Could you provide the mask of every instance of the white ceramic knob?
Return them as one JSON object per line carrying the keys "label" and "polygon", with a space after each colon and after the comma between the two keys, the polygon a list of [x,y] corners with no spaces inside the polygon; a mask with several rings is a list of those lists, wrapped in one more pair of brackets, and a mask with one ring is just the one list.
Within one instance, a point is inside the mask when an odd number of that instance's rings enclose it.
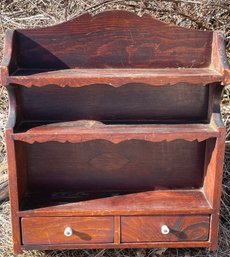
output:
{"label": "white ceramic knob", "polygon": [[73,232],[73,231],[71,227],[66,227],[64,231],[64,234],[67,238],[68,237],[72,236]]}
{"label": "white ceramic knob", "polygon": [[170,233],[170,230],[167,225],[162,225],[161,229],[161,233],[164,235],[166,235]]}

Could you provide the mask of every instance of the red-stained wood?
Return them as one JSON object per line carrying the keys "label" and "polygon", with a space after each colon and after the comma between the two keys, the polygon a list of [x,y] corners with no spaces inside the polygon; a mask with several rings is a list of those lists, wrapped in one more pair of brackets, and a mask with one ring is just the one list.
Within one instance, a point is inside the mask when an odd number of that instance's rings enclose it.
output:
{"label": "red-stained wood", "polygon": [[18,62],[19,67],[32,68],[92,68],[141,68],[182,67],[186,68],[195,67],[199,68],[208,66],[210,62],[212,35],[212,31],[199,31],[180,27],[157,20],[145,13],[141,18],[134,13],[124,11],[108,11],[92,16],[87,13],[61,24],[44,28],[28,29],[20,29],[16,30],[18,43]]}
{"label": "red-stained wood", "polygon": [[128,248],[193,248],[210,247],[210,242],[208,241],[192,241],[190,242],[154,242],[132,243],[125,243],[117,244],[113,243],[113,244],[109,243],[105,244],[64,244],[41,245],[22,245],[22,250],[51,250],[56,249],[54,250],[79,249],[108,249],[115,248],[115,249],[119,248],[123,249]]}
{"label": "red-stained wood", "polygon": [[116,244],[120,244],[121,242],[121,217],[119,216],[114,216],[114,243]]}
{"label": "red-stained wood", "polygon": [[7,80],[7,83],[22,85],[28,87],[36,86],[37,87],[41,87],[54,84],[63,87],[67,86],[72,87],[80,87],[95,84],[107,84],[115,87],[119,87],[126,84],[135,82],[136,83],[145,83],[153,86],[172,85],[180,83],[188,83],[194,85],[201,83],[206,84],[216,82],[221,82],[223,77],[220,73],[212,69],[206,68],[169,68],[167,69],[70,69],[54,71],[32,70],[18,70],[11,75]]}
{"label": "red-stained wood", "polygon": [[218,246],[218,229],[219,223],[220,203],[222,184],[222,178],[224,157],[226,129],[223,123],[220,113],[221,113],[220,106],[221,92],[221,88],[217,85],[212,95],[213,99],[212,106],[211,123],[215,125],[219,132],[219,137],[215,139],[214,138],[206,142],[206,151],[205,170],[205,174],[203,188],[206,196],[213,209],[215,210],[211,218],[210,226],[210,239],[211,243],[210,250],[216,250]]}
{"label": "red-stained wood", "polygon": [[214,32],[213,33],[212,54],[212,58],[211,67],[222,74],[223,74],[223,76],[222,81],[224,85],[226,85],[230,83],[230,68],[227,57],[225,48],[224,35],[220,32],[216,32],[218,31]]}
{"label": "red-stained wood", "polygon": [[[22,227],[22,231],[23,243],[27,245],[40,244],[48,245],[53,244],[63,244],[80,243],[84,244],[107,243],[112,243],[114,239],[113,217],[49,217],[35,217],[31,218],[22,218],[21,223]],[[64,232],[67,227],[72,228],[72,236],[65,236]]]}
{"label": "red-stained wood", "polygon": [[77,122],[73,122],[59,123],[35,127],[25,132],[14,133],[13,138],[16,140],[31,143],[37,142],[42,143],[50,141],[55,141],[63,143],[68,142],[75,143],[101,139],[109,141],[113,143],[120,143],[120,142],[134,139],[139,140],[144,140],[152,142],[159,142],[163,140],[170,141],[181,139],[192,141],[196,140],[200,142],[208,139],[209,138],[217,137],[219,134],[215,127],[208,124],[202,124],[160,125],[107,125],[94,121],[81,121]]}
{"label": "red-stained wood", "polygon": [[6,130],[6,139],[7,149],[8,171],[9,189],[9,193],[11,204],[11,212],[12,232],[13,230],[12,236],[14,244],[13,246],[14,252],[18,253],[21,252],[21,247],[20,249],[21,243],[20,222],[20,220],[18,216],[17,218],[17,213],[19,210],[19,203],[22,197],[19,192],[19,187],[17,179],[18,177],[16,164],[15,147],[13,139],[11,137],[12,131],[13,130],[9,128],[7,129]]}
{"label": "red-stained wood", "polygon": [[[204,173],[205,141],[201,142],[194,141],[190,142],[183,140],[177,140],[170,142],[150,142],[142,140],[127,140],[118,144],[111,143],[106,140],[94,140],[85,142],[79,144],[50,142],[44,143],[24,144],[28,159],[27,162],[28,190],[41,192],[45,191],[64,192],[73,191],[118,192],[135,192],[162,189],[189,189],[202,187]],[[21,141],[16,143],[21,145]]]}
{"label": "red-stained wood", "polygon": [[203,86],[202,84],[195,86],[184,83],[172,86],[152,87],[145,84],[133,83],[117,88],[101,84],[77,88],[66,87],[62,88],[54,85],[46,86],[41,88],[37,87],[27,88],[26,87],[14,86],[16,93],[18,105],[22,114],[17,129],[21,131],[30,127],[51,123],[82,120],[93,120],[100,121],[106,124],[157,124],[168,123],[172,124],[197,123],[209,123],[210,115],[207,111],[209,103],[213,101],[208,92],[211,92],[214,85]]}
{"label": "red-stained wood", "polygon": [[16,69],[15,56],[14,51],[15,51],[14,47],[15,47],[14,41],[15,43],[15,31],[13,30],[7,30],[6,33],[5,37],[3,53],[4,53],[3,56],[0,68],[1,73],[1,77],[0,79],[1,85],[5,86],[8,85],[7,78],[12,71]]}
{"label": "red-stained wood", "polygon": [[76,197],[80,194],[75,193],[75,200],[74,197],[74,193],[70,193],[70,198],[66,197],[64,193],[60,193],[60,198],[56,192],[57,197],[55,200],[55,191],[53,196],[47,193],[42,195],[42,193],[36,195],[36,193],[28,195],[28,199],[25,199],[24,204],[21,208],[21,211],[18,212],[18,216],[23,217],[50,216],[74,216],[79,215],[83,216],[106,215],[149,215],[156,214],[160,215],[165,214],[212,214],[212,209],[205,197],[204,193],[200,190],[154,190],[156,191],[151,191],[135,193],[121,193],[120,195],[115,193],[115,197],[113,194],[93,193],[87,197],[87,193],[82,192],[82,198]]}
{"label": "red-stained wood", "polygon": [[206,151],[209,156],[209,161],[206,167],[206,171],[204,183],[204,190],[205,194],[213,209],[215,210],[212,216],[211,222],[210,239],[212,243],[210,247],[211,250],[216,250],[218,246],[218,231],[219,221],[220,207],[220,203],[222,183],[222,176],[224,156],[225,144],[225,128],[221,128],[221,137],[214,140],[209,141],[207,145],[207,149]]}
{"label": "red-stained wood", "polygon": [[[197,216],[145,216],[125,217],[121,217],[121,242],[129,243],[138,242],[156,242],[171,241],[169,242],[178,241],[207,241],[209,237],[209,216]],[[167,226],[169,230],[169,234],[162,234],[161,229],[163,225]]]}
{"label": "red-stained wood", "polygon": [[[4,57],[2,65],[2,77],[3,85],[15,83],[27,86],[43,86],[47,84],[56,84],[60,86],[80,86],[98,83],[105,83],[117,86],[135,81],[141,83],[149,83],[157,85],[174,84],[181,82],[187,82],[193,84],[200,82],[209,83],[219,81],[228,82],[229,72],[227,61],[224,51],[224,44],[220,34],[209,31],[198,31],[179,27],[156,20],[148,15],[140,17],[133,13],[121,11],[109,11],[92,16],[85,14],[67,22],[46,28],[24,29],[13,31],[8,31],[5,44]],[[13,45],[17,45],[17,54],[14,50]],[[65,49],[63,52],[63,44]]]}
{"label": "red-stained wood", "polygon": [[[55,26],[43,28],[9,30],[6,34],[1,72],[1,83],[8,89],[10,110],[6,133],[14,249],[15,254],[25,250],[92,248],[208,247],[214,251],[217,247],[223,158],[224,154],[225,129],[220,114],[220,97],[223,86],[230,82],[230,73],[222,34],[218,32],[192,30],[161,22],[147,15],[140,17],[133,13],[121,11],[108,11],[93,16],[86,14]],[[63,229],[67,226],[74,226],[74,237],[67,238],[63,234]],[[163,235],[159,229],[164,222],[170,227],[170,235]]]}
{"label": "red-stained wood", "polygon": [[16,123],[17,116],[16,113],[16,105],[17,105],[16,101],[16,97],[15,88],[8,86],[10,87],[7,87],[8,96],[9,100],[9,105],[8,120],[6,126],[6,130],[9,129],[13,134],[13,129]]}

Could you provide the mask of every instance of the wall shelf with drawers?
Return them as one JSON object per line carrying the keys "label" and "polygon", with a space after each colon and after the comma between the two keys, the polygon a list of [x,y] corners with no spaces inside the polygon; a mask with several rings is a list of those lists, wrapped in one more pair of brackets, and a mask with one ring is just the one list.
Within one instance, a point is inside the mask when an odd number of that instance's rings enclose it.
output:
{"label": "wall shelf with drawers", "polygon": [[191,30],[164,23],[146,15],[139,17],[133,13],[122,11],[108,11],[93,16],[85,14],[63,23],[51,27],[28,29],[18,29],[6,32],[4,55],[1,70],[1,79],[9,94],[10,111],[6,132],[14,248],[15,253],[30,249],[122,248],[155,247],[207,247],[211,250],[216,250],[218,239],[218,226],[225,138],[225,131],[220,112],[220,97],[224,85],[230,82],[230,74],[225,52],[223,36],[218,32]]}

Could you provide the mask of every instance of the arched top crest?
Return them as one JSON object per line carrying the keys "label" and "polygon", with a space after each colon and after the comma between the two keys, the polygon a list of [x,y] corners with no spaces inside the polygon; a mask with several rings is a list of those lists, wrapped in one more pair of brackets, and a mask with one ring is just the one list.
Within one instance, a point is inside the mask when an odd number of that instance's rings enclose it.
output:
{"label": "arched top crest", "polygon": [[25,68],[29,67],[40,68],[62,69],[67,68],[174,68],[206,67],[209,64],[212,40],[212,32],[208,31],[200,31],[179,27],[173,24],[165,23],[145,14],[141,17],[132,12],[122,11],[106,11],[93,16],[87,13],[62,23],[53,26],[31,29],[22,29],[16,30],[16,34],[20,55],[18,59],[19,66]]}

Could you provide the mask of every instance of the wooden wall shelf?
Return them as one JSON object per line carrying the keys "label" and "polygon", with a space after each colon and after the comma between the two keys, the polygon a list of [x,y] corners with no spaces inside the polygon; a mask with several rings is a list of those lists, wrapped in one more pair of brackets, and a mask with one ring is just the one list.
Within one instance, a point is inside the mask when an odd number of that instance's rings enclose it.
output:
{"label": "wooden wall shelf", "polygon": [[220,112],[220,98],[223,86],[230,82],[230,72],[225,51],[224,39],[220,32],[191,30],[162,22],[147,15],[140,17],[133,13],[122,11],[107,11],[93,16],[85,14],[63,23],[43,28],[7,30],[5,38],[4,55],[1,68],[1,82],[8,89],[10,109],[6,132],[14,249],[15,253],[35,249],[47,250],[51,249],[169,247],[207,247],[214,251],[218,245],[218,227],[225,139],[225,131]]}

